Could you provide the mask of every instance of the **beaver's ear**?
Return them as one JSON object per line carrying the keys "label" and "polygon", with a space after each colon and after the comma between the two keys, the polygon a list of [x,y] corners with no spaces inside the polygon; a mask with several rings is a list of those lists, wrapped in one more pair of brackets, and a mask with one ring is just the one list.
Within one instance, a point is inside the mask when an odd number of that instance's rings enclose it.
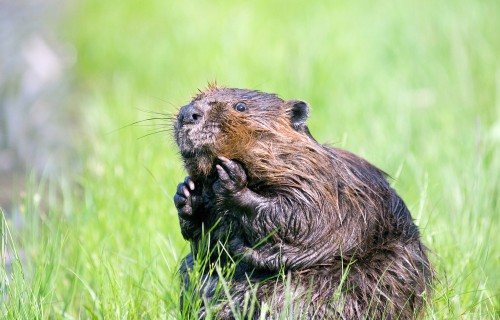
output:
{"label": "beaver's ear", "polygon": [[305,126],[305,123],[309,115],[309,107],[307,103],[303,101],[297,100],[290,100],[285,103],[287,112],[290,116],[291,124],[294,129],[298,131],[303,130]]}

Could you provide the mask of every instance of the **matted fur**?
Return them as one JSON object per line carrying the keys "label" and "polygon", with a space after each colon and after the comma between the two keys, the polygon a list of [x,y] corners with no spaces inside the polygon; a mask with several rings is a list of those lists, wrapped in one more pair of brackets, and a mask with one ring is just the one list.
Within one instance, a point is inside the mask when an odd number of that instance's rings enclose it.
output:
{"label": "matted fur", "polygon": [[[265,280],[284,272],[288,278],[296,307],[308,317],[354,319],[366,318],[387,319],[411,319],[421,315],[425,297],[429,294],[432,277],[432,270],[418,231],[405,204],[387,182],[383,172],[366,161],[346,151],[320,144],[313,139],[301,117],[293,124],[294,113],[307,117],[305,103],[298,101],[284,101],[275,95],[251,90],[224,88],[212,83],[207,90],[200,91],[186,108],[197,114],[196,124],[183,125],[180,114],[174,127],[175,137],[188,172],[196,187],[192,195],[200,204],[189,217],[179,215],[183,236],[193,243],[194,255],[203,235],[202,230],[211,230],[209,247],[215,250],[209,261],[219,261],[223,265],[229,261],[238,259],[239,263],[231,280],[231,295],[237,305],[243,304],[245,294],[253,285],[258,284],[256,295],[259,302],[269,304],[274,315],[280,312],[285,302],[285,281]],[[219,195],[213,188],[220,180],[215,166],[219,156],[231,159],[244,169],[247,181],[245,187],[254,197],[252,209],[239,204],[238,195]],[[209,275],[207,269],[206,284],[201,293],[210,302],[220,306],[219,318],[232,318],[230,306],[212,292],[218,281],[216,274]],[[181,269],[186,286],[189,281],[187,271],[194,266],[191,254]],[[238,112],[233,108],[237,102],[244,102],[248,108],[243,112]],[[226,252],[215,248],[227,242]]]}

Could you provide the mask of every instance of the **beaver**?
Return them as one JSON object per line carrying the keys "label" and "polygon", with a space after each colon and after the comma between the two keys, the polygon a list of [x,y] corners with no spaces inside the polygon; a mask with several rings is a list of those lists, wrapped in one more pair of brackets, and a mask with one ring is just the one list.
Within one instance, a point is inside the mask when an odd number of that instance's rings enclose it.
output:
{"label": "beaver", "polygon": [[[228,88],[212,84],[193,97],[190,103],[179,109],[174,126],[174,134],[188,177],[179,184],[174,198],[183,237],[191,242],[191,251],[180,266],[183,291],[180,303],[185,304],[192,300],[193,285],[205,304],[199,308],[199,316],[204,317],[209,307],[219,319],[231,319],[242,314],[249,294],[257,301],[253,314],[244,316],[258,318],[266,304],[266,315],[274,317],[287,310],[287,303],[292,305],[296,316],[309,318],[376,319],[417,318],[422,315],[426,297],[430,294],[433,272],[418,230],[405,203],[390,186],[385,173],[365,160],[347,151],[318,143],[311,134],[306,124],[309,113],[308,103],[298,100],[286,101],[273,94],[253,90]],[[194,285],[189,276],[200,257],[208,261],[200,270],[202,275]],[[223,294],[216,288],[221,286],[222,269],[229,265],[234,266],[233,272],[225,279],[229,284]],[[214,263],[221,268],[214,271]]]}

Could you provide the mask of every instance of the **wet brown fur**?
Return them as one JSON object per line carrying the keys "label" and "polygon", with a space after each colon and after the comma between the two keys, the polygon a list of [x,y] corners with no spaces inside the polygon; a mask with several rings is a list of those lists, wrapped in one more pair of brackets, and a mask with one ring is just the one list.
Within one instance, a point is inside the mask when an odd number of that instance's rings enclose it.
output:
{"label": "wet brown fur", "polygon": [[[429,294],[432,271],[418,231],[405,204],[387,182],[383,172],[366,161],[346,151],[319,144],[313,139],[305,125],[294,127],[290,119],[295,111],[296,101],[284,101],[276,96],[248,90],[222,88],[213,84],[193,98],[192,104],[203,103],[210,105],[205,114],[207,127],[214,124],[216,138],[188,156],[184,156],[185,166],[194,182],[202,186],[207,217],[195,222],[206,230],[216,225],[214,216],[222,220],[213,232],[214,237],[235,239],[237,248],[232,250],[232,255],[245,254],[240,267],[246,275],[240,279],[235,275],[232,292],[233,299],[241,304],[249,286],[246,277],[251,273],[256,274],[254,283],[259,283],[263,274],[269,276],[285,269],[295,291],[298,308],[310,317],[354,319],[359,318],[409,319],[421,316],[425,298]],[[258,208],[256,216],[252,218],[225,204],[211,189],[218,178],[214,168],[218,155],[238,162],[243,166],[248,177],[248,188],[270,201],[266,208]],[[257,295],[261,302],[267,302],[278,313],[284,302],[284,286],[272,281],[260,283]],[[200,232],[189,223],[181,221],[184,236],[195,244],[200,240]],[[231,107],[240,100],[248,103],[248,112],[240,113]],[[220,318],[232,318],[229,306],[221,302]],[[176,140],[182,149],[183,142],[177,127]],[[349,272],[340,287],[346,267]],[[306,301],[307,291],[311,294],[310,301]]]}

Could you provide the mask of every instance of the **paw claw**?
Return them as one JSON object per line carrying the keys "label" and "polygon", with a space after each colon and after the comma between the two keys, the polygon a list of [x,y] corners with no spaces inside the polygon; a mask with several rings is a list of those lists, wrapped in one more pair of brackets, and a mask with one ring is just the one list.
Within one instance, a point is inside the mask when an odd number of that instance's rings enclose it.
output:
{"label": "paw claw", "polygon": [[195,189],[195,185],[194,183],[188,175],[185,179],[184,184],[188,186],[190,190],[194,190]]}
{"label": "paw claw", "polygon": [[216,165],[216,168],[218,172],[219,178],[220,180],[225,182],[230,180],[230,178],[228,174],[225,169],[220,165]]}
{"label": "paw claw", "polygon": [[190,197],[190,193],[187,187],[185,185],[182,189],[182,191],[185,197],[188,198]]}

